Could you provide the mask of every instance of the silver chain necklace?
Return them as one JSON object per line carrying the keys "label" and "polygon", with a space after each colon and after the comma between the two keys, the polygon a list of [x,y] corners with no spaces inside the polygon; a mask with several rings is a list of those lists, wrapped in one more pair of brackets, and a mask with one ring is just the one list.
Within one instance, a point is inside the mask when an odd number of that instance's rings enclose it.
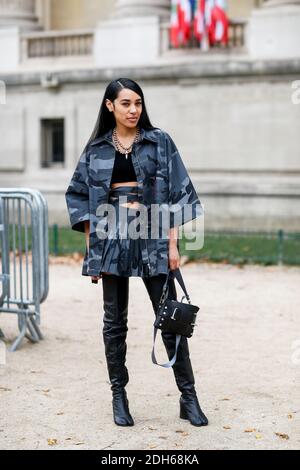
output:
{"label": "silver chain necklace", "polygon": [[117,135],[116,127],[115,127],[112,135],[115,148],[119,151],[119,152],[124,154],[124,152],[120,152],[119,148],[125,150],[125,158],[128,159],[128,154],[130,151],[134,143],[138,141],[140,136],[140,129],[138,126],[136,133],[136,135],[133,141],[130,145],[129,147],[125,147],[120,141]]}

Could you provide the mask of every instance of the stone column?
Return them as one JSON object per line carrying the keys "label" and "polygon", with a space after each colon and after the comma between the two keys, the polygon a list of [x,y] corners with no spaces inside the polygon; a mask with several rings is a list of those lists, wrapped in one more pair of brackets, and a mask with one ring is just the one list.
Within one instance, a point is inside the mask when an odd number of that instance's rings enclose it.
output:
{"label": "stone column", "polygon": [[30,30],[39,29],[38,20],[35,10],[35,0],[0,0],[0,28],[7,27],[16,26],[23,30]]}
{"label": "stone column", "polygon": [[117,0],[113,11],[108,20],[100,22],[97,27],[95,38],[94,54],[96,65],[101,67],[138,66],[153,64],[161,53],[162,47],[162,22],[170,20],[171,12],[171,0]]}
{"label": "stone column", "polygon": [[47,31],[51,29],[51,0],[36,0],[36,15],[37,15],[39,19],[39,23],[40,23],[42,28]]}
{"label": "stone column", "polygon": [[300,58],[300,0],[266,0],[260,9],[254,9],[250,18],[248,26],[247,39],[248,49],[251,57],[259,59],[289,59]]}
{"label": "stone column", "polygon": [[14,71],[18,69],[21,60],[20,41],[21,33],[36,30],[41,30],[42,28],[39,23],[35,8],[36,8],[36,0],[0,0],[0,72]]}
{"label": "stone column", "polygon": [[171,4],[171,0],[116,0],[115,10],[112,17],[119,18],[132,17],[154,15],[159,17],[164,20],[168,20],[170,18]]}

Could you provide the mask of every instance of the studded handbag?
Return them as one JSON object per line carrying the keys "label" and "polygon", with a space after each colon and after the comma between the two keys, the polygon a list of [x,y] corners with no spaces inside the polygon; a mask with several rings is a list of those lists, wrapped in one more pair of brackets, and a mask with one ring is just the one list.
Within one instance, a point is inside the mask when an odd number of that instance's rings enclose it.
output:
{"label": "studded handbag", "polygon": [[[189,338],[193,335],[197,313],[200,308],[196,305],[191,304],[190,298],[187,291],[179,268],[175,270],[169,270],[163,288],[154,324],[154,337],[152,353],[152,362],[163,367],[171,367],[176,361],[178,348],[182,335]],[[164,332],[176,334],[176,347],[174,356],[170,361],[164,364],[159,364],[156,359],[155,354],[155,342],[158,329],[160,329]],[[169,286],[169,278],[176,278],[185,294],[180,301],[168,298]],[[183,302],[184,297],[187,299],[188,303]]]}

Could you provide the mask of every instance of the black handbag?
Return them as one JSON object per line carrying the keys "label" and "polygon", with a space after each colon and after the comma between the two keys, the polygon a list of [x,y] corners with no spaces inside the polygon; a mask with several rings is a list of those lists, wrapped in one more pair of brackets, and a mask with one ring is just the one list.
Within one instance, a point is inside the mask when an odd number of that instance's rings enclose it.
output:
{"label": "black handbag", "polygon": [[[175,363],[177,356],[177,350],[182,336],[185,336],[189,338],[193,335],[196,318],[199,307],[195,305],[191,304],[190,298],[187,291],[179,268],[175,270],[168,270],[167,278],[164,284],[154,324],[154,337],[152,353],[152,362],[163,367],[170,367]],[[155,342],[158,329],[175,334],[176,334],[176,349],[173,358],[168,362],[164,364],[159,364],[156,359],[155,354]],[[185,294],[182,298],[180,302],[172,299],[168,299],[169,285],[169,278],[176,278]],[[187,299],[188,303],[181,302],[185,298]]]}

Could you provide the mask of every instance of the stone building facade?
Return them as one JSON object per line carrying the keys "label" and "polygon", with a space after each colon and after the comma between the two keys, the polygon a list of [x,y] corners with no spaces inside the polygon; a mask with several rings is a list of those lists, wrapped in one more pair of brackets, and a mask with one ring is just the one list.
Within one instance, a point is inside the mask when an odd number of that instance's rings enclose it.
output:
{"label": "stone building facade", "polygon": [[110,80],[121,76],[135,78],[143,88],[152,123],[168,131],[175,140],[206,209],[205,227],[212,229],[274,230],[280,228],[291,230],[300,230],[300,159],[299,142],[300,114],[300,0],[229,1],[230,31],[230,48],[204,51],[194,45],[176,50],[170,47],[167,34],[170,18],[170,0],[105,0],[98,2],[91,0],[0,0],[0,187],[26,186],[41,189],[48,201],[50,222],[67,223],[68,219],[63,195],[78,158],[93,128],[105,88]]}

